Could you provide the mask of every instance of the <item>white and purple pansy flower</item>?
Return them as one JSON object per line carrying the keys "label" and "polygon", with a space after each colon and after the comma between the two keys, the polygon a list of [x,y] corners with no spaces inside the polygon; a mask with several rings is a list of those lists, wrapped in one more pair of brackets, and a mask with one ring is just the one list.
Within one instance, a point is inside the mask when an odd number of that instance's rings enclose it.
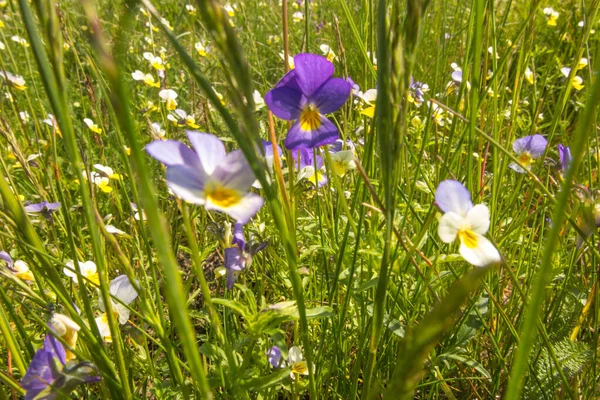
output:
{"label": "white and purple pansy flower", "polygon": [[322,173],[323,161],[322,157],[317,154],[315,159],[312,149],[302,148],[301,149],[292,151],[292,155],[295,165],[298,170],[297,180],[306,179],[320,188],[328,183],[328,179],[326,174]]}
{"label": "white and purple pansy flower", "polygon": [[236,246],[225,249],[224,256],[225,269],[227,273],[226,280],[227,288],[231,290],[242,271],[247,267],[251,266],[253,258],[257,253],[265,248],[267,243],[265,242],[260,243],[251,241],[247,244],[245,240],[242,223],[235,223],[232,242]]}
{"label": "white and purple pansy flower", "polygon": [[527,136],[517,139],[513,142],[513,151],[517,154],[517,158],[520,164],[514,163],[509,164],[509,167],[517,172],[522,173],[526,172],[524,168],[529,169],[534,160],[541,157],[545,152],[548,142],[542,135],[537,134],[535,135]]}
{"label": "white and purple pansy flower", "polygon": [[290,129],[284,142],[285,147],[292,150],[303,148],[312,148],[333,143],[339,136],[338,128],[324,116],[337,110],[347,101],[353,86],[346,80],[341,78],[333,78],[334,66],[327,58],[319,55],[305,53],[294,56],[295,68],[286,74],[275,87],[266,94],[265,101],[269,108],[279,119],[295,121]]}
{"label": "white and purple pansy flower", "polygon": [[445,180],[439,184],[435,194],[435,202],[444,213],[439,222],[438,233],[441,240],[446,243],[452,243],[458,238],[460,242],[459,253],[467,262],[475,266],[481,267],[502,262],[500,254],[494,245],[485,237],[490,225],[489,208],[485,204],[472,205],[470,192],[459,182],[452,180]]}
{"label": "white and purple pansy flower", "polygon": [[204,206],[208,210],[214,210],[226,213],[244,225],[256,214],[263,204],[263,198],[249,191],[255,180],[255,176],[241,150],[226,153],[225,147],[222,141],[212,134],[188,131],[187,134],[194,150],[176,140],[154,141],[146,146],[146,150],[149,154],[167,167],[166,174],[167,184],[174,194],[186,201]]}

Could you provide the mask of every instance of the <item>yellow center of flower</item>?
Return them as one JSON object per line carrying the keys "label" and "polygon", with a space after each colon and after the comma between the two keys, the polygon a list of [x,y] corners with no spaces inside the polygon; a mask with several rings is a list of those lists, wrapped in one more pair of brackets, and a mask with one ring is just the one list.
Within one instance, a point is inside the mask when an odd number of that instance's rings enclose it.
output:
{"label": "yellow center of flower", "polygon": [[292,372],[296,374],[305,374],[308,370],[307,364],[305,361],[301,361],[292,365]]}
{"label": "yellow center of flower", "polygon": [[224,187],[218,184],[207,185],[206,192],[206,197],[214,204],[220,207],[227,208],[232,206],[236,204],[241,200],[241,196],[239,194],[236,190]]}
{"label": "yellow center of flower", "polygon": [[300,128],[304,131],[313,131],[318,129],[321,125],[320,113],[315,105],[309,103],[302,111],[300,118]]}
{"label": "yellow center of flower", "polygon": [[472,249],[477,247],[478,242],[477,237],[477,236],[473,231],[468,228],[461,228],[458,233],[458,235],[460,242],[466,245],[467,247]]}
{"label": "yellow center of flower", "polygon": [[523,165],[527,167],[528,166],[531,164],[533,158],[529,152],[524,152],[517,157],[518,161]]}

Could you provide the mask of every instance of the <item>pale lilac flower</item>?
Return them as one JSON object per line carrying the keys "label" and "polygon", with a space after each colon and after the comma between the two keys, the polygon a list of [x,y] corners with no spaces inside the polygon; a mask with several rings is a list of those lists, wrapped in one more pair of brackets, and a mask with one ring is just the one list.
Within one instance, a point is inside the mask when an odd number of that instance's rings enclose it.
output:
{"label": "pale lilac flower", "polygon": [[533,161],[544,154],[547,144],[547,140],[541,135],[537,134],[535,135],[527,136],[517,139],[513,142],[513,149],[517,155],[517,159],[522,165],[522,166],[514,162],[509,164],[509,167],[517,172],[522,173],[526,172],[524,168],[530,169]]}
{"label": "pale lilac flower", "polygon": [[489,209],[486,205],[480,204],[473,206],[469,191],[459,182],[452,180],[445,180],[439,184],[435,194],[436,203],[444,213],[439,222],[438,231],[441,240],[446,243],[453,243],[458,236],[460,243],[459,253],[466,261],[475,266],[482,267],[501,262],[501,256],[497,249],[488,239],[483,236],[488,231],[490,223]]}
{"label": "pale lilac flower", "polygon": [[188,137],[195,150],[176,140],[154,141],[145,148],[148,153],[167,167],[166,176],[168,186],[177,196],[186,201],[204,206],[208,210],[214,210],[226,213],[241,223],[245,224],[256,214],[263,204],[263,198],[249,191],[255,180],[255,176],[241,150],[237,150],[227,154],[223,142],[213,135],[206,133],[187,131]]}
{"label": "pale lilac flower", "polygon": [[572,157],[571,152],[569,147],[561,144],[559,144],[558,147],[559,156],[561,164],[561,168],[563,173],[566,173],[567,169],[571,163],[572,161]]}

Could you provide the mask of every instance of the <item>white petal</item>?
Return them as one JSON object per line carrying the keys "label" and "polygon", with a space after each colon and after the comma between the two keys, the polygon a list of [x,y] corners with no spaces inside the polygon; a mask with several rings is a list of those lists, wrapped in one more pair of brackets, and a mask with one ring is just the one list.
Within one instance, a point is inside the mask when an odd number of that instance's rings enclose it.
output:
{"label": "white petal", "polygon": [[489,210],[487,206],[483,204],[478,204],[473,207],[468,213],[466,219],[466,223],[470,226],[472,231],[478,234],[483,235],[488,231],[490,224],[490,215]]}
{"label": "white petal", "polygon": [[205,206],[207,210],[213,209],[214,210],[221,211],[229,215],[239,223],[246,224],[258,211],[262,207],[264,200],[259,196],[253,193],[249,193],[237,203],[229,207],[222,207],[211,202],[207,202]]}
{"label": "white petal", "polygon": [[438,229],[438,234],[441,240],[446,243],[452,243],[456,239],[458,231],[464,223],[464,218],[458,214],[452,212],[448,212],[443,215],[439,222]]}
{"label": "white petal", "polygon": [[302,352],[298,346],[294,346],[289,349],[288,356],[288,363],[292,365],[303,360]]}
{"label": "white petal", "polygon": [[132,302],[136,299],[138,295],[134,287],[131,283],[126,275],[120,275],[111,281],[110,286],[110,294],[126,304],[130,304]]}
{"label": "white petal", "polygon": [[471,264],[478,267],[482,267],[501,262],[501,256],[496,248],[488,239],[483,236],[476,234],[477,242],[477,247],[471,248],[462,243],[459,249],[459,252],[466,261]]}

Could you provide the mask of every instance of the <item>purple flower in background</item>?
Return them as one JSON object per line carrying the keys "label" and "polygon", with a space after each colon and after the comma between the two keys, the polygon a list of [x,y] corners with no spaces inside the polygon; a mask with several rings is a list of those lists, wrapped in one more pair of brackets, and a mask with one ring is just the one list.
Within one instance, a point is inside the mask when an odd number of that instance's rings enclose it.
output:
{"label": "purple flower in background", "polygon": [[260,251],[266,247],[266,242],[259,243],[253,242],[246,244],[243,231],[243,226],[238,223],[234,226],[234,235],[232,243],[238,245],[235,247],[225,248],[224,261],[227,274],[227,288],[232,289],[238,277],[245,268],[251,266],[253,257]]}
{"label": "purple flower in background", "polygon": [[14,263],[10,255],[5,251],[0,251],[0,259],[5,261],[7,264],[8,268],[12,270],[13,265]]}
{"label": "purple flower in background", "polygon": [[332,77],[334,72],[334,65],[323,56],[305,53],[294,56],[295,68],[286,74],[273,89],[266,94],[265,101],[270,109],[278,118],[295,121],[288,133],[283,145],[289,149],[312,148],[332,143],[340,136],[337,127],[323,115],[337,111],[348,99],[352,86],[345,79]]}
{"label": "purple flower in background", "polygon": [[347,81],[351,86],[351,92],[353,96],[360,96],[358,95],[362,93],[360,91],[360,87],[356,82],[355,83],[351,77],[347,77]]}
{"label": "purple flower in background", "polygon": [[561,144],[559,144],[558,147],[559,156],[561,164],[562,172],[566,173],[567,169],[571,163],[572,161],[572,157],[571,152],[569,147]]}
{"label": "purple flower in background", "polygon": [[527,136],[517,139],[513,142],[513,149],[517,155],[517,159],[523,166],[513,162],[508,166],[517,172],[522,173],[526,172],[524,168],[530,169],[533,161],[544,154],[547,144],[547,140],[541,135],[537,134],[535,135]]}
{"label": "purple flower in background", "polygon": [[267,352],[267,358],[269,363],[275,368],[280,367],[281,360],[282,356],[281,351],[277,346],[272,346]]}
{"label": "purple flower in background", "polygon": [[93,364],[84,361],[72,367],[66,368],[66,352],[64,346],[56,339],[52,335],[47,334],[44,340],[43,347],[36,352],[21,382],[21,386],[26,390],[25,400],[42,399],[54,400],[60,398],[68,398],[69,394],[74,390],[76,386],[86,383],[96,382],[101,379],[97,374],[97,369]]}
{"label": "purple flower in background", "polygon": [[30,214],[40,214],[44,216],[47,220],[52,220],[52,213],[56,212],[61,206],[60,202],[51,203],[44,201],[39,203],[34,204],[30,204],[24,207],[25,211]]}
{"label": "purple flower in background", "polygon": [[[323,166],[323,160],[320,155],[316,155],[316,159],[314,158],[312,149],[302,148],[301,149],[292,151],[292,155],[295,166],[299,169],[297,180],[306,179],[319,187],[324,186],[328,181],[327,175],[320,172]],[[316,165],[316,171],[315,168],[315,163]]]}
{"label": "purple flower in background", "polygon": [[255,180],[255,176],[250,168],[246,159],[241,151],[237,150],[227,154],[223,142],[212,134],[188,131],[187,135],[194,148],[194,151],[181,142],[174,140],[156,140],[146,146],[146,151],[154,158],[167,166],[166,177],[168,186],[177,196],[186,201],[204,206],[208,210],[215,210],[223,212],[234,218],[240,223],[245,224],[256,214],[263,204],[263,198],[249,191]]}

